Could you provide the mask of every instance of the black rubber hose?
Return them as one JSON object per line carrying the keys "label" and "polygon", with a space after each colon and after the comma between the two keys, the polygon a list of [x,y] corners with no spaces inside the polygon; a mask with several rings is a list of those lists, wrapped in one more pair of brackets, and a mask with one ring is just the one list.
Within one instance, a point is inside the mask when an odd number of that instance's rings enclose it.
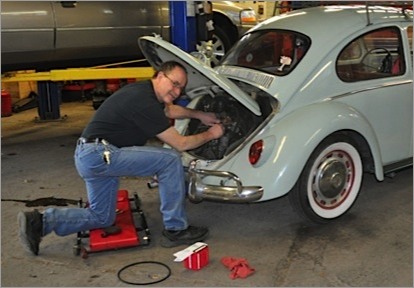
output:
{"label": "black rubber hose", "polygon": [[[136,262],[125,266],[118,271],[117,276],[119,280],[127,284],[136,285],[149,285],[158,283],[163,281],[170,277],[171,273],[171,269],[166,264],[156,261],[139,261],[141,262]],[[122,272],[128,268],[134,266],[141,265],[144,264],[156,264],[164,267],[167,269],[168,273],[165,277],[155,281],[151,282],[132,282],[122,279],[121,274]]]}

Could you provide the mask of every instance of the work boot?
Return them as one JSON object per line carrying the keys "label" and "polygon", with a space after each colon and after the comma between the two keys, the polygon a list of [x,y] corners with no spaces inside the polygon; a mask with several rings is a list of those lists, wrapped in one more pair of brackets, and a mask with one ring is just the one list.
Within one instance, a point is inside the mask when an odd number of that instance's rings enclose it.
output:
{"label": "work boot", "polygon": [[170,230],[164,230],[162,233],[163,237],[161,241],[161,246],[166,248],[175,247],[181,245],[190,245],[196,243],[194,242],[203,241],[208,235],[208,228],[202,227],[188,226],[188,228],[184,230],[176,230],[178,231]]}
{"label": "work boot", "polygon": [[25,249],[29,252],[33,253],[34,255],[38,255],[39,249],[39,245],[41,241],[43,234],[43,215],[36,209],[31,212],[18,212],[18,221],[20,229],[19,230],[19,235],[21,243]]}

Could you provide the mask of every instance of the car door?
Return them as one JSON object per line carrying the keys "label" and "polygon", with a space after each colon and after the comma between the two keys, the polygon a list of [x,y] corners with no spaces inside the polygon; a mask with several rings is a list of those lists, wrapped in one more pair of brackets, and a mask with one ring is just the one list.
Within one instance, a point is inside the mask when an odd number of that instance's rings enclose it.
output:
{"label": "car door", "polygon": [[[114,57],[130,57],[136,54],[137,60],[140,56],[137,47],[137,39],[141,36],[156,33],[162,35],[165,31],[169,21],[163,16],[162,7],[159,1],[65,1],[61,2],[53,2],[53,6],[56,16],[56,53],[67,59],[71,58],[76,59],[76,55],[82,54],[82,58]],[[68,54],[73,54],[73,56],[68,57]],[[76,52],[81,50],[81,54]]]}
{"label": "car door", "polygon": [[38,61],[47,61],[51,54],[43,52],[51,52],[54,48],[54,17],[52,9],[51,2],[35,1],[37,2],[27,1],[1,1],[1,35],[2,67],[11,64],[30,62],[34,59]]}

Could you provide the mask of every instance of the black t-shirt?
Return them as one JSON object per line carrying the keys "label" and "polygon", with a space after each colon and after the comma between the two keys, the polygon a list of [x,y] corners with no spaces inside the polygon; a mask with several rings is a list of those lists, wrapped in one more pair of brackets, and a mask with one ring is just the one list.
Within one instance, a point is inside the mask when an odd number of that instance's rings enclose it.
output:
{"label": "black t-shirt", "polygon": [[135,146],[142,146],[151,138],[170,127],[170,123],[164,112],[165,105],[157,100],[152,84],[150,80],[129,84],[123,87],[114,93],[107,99],[102,104],[98,109],[90,122],[84,130],[81,136],[87,138],[104,138],[112,144],[118,147]]}

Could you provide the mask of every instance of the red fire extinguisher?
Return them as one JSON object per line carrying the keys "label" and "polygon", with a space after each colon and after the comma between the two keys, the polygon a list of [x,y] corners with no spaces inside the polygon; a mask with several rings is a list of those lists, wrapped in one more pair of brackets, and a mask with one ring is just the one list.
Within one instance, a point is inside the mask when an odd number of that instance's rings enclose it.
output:
{"label": "red fire extinguisher", "polygon": [[1,117],[7,117],[12,115],[12,101],[10,93],[9,94],[6,90],[2,89],[1,92]]}

